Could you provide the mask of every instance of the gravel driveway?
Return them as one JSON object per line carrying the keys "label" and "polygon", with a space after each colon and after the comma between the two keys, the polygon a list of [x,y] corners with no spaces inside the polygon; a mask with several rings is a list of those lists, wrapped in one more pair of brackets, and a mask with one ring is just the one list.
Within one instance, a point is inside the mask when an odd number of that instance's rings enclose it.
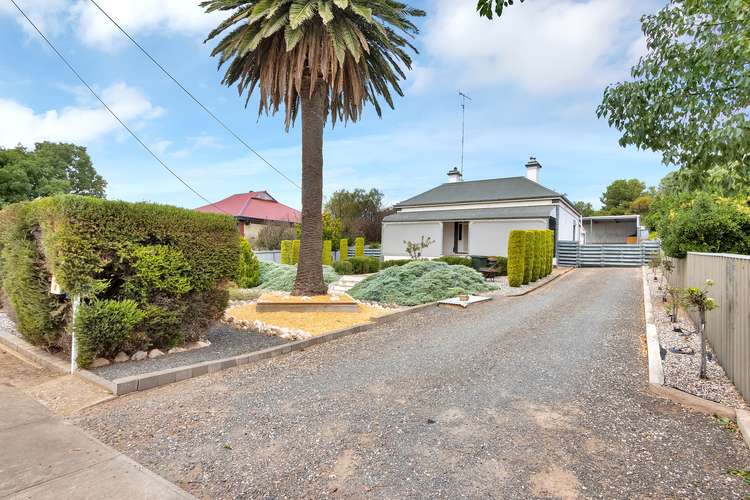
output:
{"label": "gravel driveway", "polygon": [[643,327],[640,269],[580,269],[525,297],[496,299],[462,311],[434,307],[370,331],[283,357],[132,395],[88,410],[74,422],[197,496],[208,498],[358,497],[621,498],[744,498],[750,490],[742,481],[725,473],[729,467],[750,468],[750,455],[739,435],[723,430],[713,419],[645,394],[646,367],[640,339]]}

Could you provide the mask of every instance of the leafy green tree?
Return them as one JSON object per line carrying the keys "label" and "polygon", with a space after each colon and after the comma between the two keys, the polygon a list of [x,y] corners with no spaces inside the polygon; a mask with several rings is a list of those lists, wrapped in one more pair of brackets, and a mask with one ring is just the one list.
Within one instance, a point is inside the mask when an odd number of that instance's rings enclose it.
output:
{"label": "leafy green tree", "polygon": [[600,198],[602,204],[602,208],[601,212],[606,215],[621,215],[630,213],[630,208],[633,201],[643,195],[646,187],[645,184],[637,179],[618,179],[610,184]]}
{"label": "leafy green tree", "polygon": [[105,196],[106,181],[97,173],[85,148],[74,144],[44,142],[36,144],[32,151],[21,146],[11,149],[0,148],[0,206],[21,201],[59,194],[76,194],[92,196],[101,198]]}
{"label": "leafy green tree", "polygon": [[582,201],[578,201],[574,203],[574,206],[579,213],[583,216],[586,217],[594,215],[595,211],[591,203]]}
{"label": "leafy green tree", "polygon": [[409,39],[419,32],[412,18],[424,16],[423,11],[392,0],[209,0],[201,3],[207,12],[224,11],[229,16],[208,35],[208,40],[223,36],[211,53],[219,58],[219,65],[228,64],[222,83],[237,87],[240,94],[246,94],[248,103],[254,89],[259,91],[259,113],[268,112],[276,113],[282,105],[285,109],[285,127],[290,128],[300,113],[302,124],[302,240],[301,256],[292,295],[318,295],[328,291],[322,276],[323,134],[326,121],[356,121],[361,117],[365,103],[371,103],[377,114],[381,114],[380,97],[393,108],[392,92],[403,95],[400,83],[412,62],[408,49],[417,50]]}
{"label": "leafy green tree", "polygon": [[[481,16],[487,17],[489,19],[493,19],[493,14],[497,15],[498,17],[502,15],[504,9],[514,4],[514,0],[478,0],[477,6],[477,10]],[[518,0],[521,4],[525,0]]]}
{"label": "leafy green tree", "polygon": [[750,143],[750,79],[747,74],[750,57],[750,2],[743,0],[670,0],[666,6],[656,13],[642,17],[642,29],[647,41],[648,52],[631,71],[632,80],[613,84],[606,89],[597,113],[622,133],[620,144],[661,152],[664,165],[679,165],[684,181],[694,188],[700,187],[707,173],[717,168],[727,169],[746,181],[739,184],[747,186]]}
{"label": "leafy green tree", "polygon": [[642,216],[648,214],[653,199],[654,198],[650,195],[645,194],[638,197],[630,203],[629,209],[629,213],[633,214],[637,214]]}
{"label": "leafy green tree", "polygon": [[383,206],[384,193],[374,188],[367,191],[359,188],[351,191],[342,189],[333,193],[325,205],[325,209],[341,222],[342,234],[352,239],[362,234],[368,242],[379,242],[381,238],[381,224],[386,212]]}

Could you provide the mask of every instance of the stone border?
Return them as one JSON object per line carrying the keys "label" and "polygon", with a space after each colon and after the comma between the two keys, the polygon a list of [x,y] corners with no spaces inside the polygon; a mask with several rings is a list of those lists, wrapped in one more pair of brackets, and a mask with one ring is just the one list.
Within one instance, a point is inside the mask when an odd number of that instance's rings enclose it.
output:
{"label": "stone border", "polygon": [[577,268],[573,267],[568,267],[565,271],[561,272],[550,279],[536,286],[519,293],[510,295],[502,295],[498,297],[518,297],[523,296],[539,289],[565,275]]}
{"label": "stone border", "polygon": [[716,402],[705,399],[679,389],[665,385],[661,356],[661,348],[658,338],[658,334],[654,319],[648,282],[647,269],[644,265],[642,271],[643,294],[649,369],[649,380],[648,391],[654,395],[711,416],[715,415],[735,420],[746,444],[750,447],[750,412],[733,408]]}

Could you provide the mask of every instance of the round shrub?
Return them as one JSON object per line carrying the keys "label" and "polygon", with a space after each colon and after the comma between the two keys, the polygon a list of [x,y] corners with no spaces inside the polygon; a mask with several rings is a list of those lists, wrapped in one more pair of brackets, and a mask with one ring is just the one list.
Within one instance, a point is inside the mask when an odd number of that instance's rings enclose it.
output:
{"label": "round shrub", "polygon": [[400,266],[390,267],[362,281],[350,290],[350,295],[356,299],[397,305],[410,306],[444,299],[467,293],[473,293],[490,290],[482,275],[474,270],[462,265],[451,265],[437,261],[419,260]]}
{"label": "round shrub", "polygon": [[260,274],[259,261],[253,252],[249,243],[246,239],[241,238],[240,245],[240,264],[238,273],[237,284],[240,288],[251,288],[257,286],[260,281]]}
{"label": "round shrub", "polygon": [[507,271],[508,279],[510,287],[519,287],[524,283],[525,267],[526,237],[526,232],[521,230],[514,230],[510,232],[508,243],[508,248]]}
{"label": "round shrub", "polygon": [[[280,291],[291,291],[293,287],[296,276],[297,270],[296,266],[290,265],[278,264],[270,262],[260,262],[260,284],[258,288],[267,290]],[[323,277],[324,281],[327,285],[337,281],[339,277],[331,266],[323,266]]]}
{"label": "round shrub", "polygon": [[353,265],[349,260],[344,260],[342,261],[340,260],[335,262],[333,267],[336,273],[340,275],[349,275],[354,274]]}
{"label": "round shrub", "polygon": [[144,314],[139,308],[138,302],[127,299],[122,301],[110,300],[94,300],[88,303],[81,304],[76,315],[75,325],[78,344],[78,353],[76,361],[79,367],[87,367],[96,357],[113,357],[120,349],[126,349],[127,344],[131,342],[134,329],[144,320]]}

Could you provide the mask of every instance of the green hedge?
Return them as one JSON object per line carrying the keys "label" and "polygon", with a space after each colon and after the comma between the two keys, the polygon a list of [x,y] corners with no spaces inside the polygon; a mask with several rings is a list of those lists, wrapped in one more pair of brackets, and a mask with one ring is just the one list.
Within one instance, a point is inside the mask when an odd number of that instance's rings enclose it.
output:
{"label": "green hedge", "polygon": [[531,231],[534,241],[534,253],[533,276],[533,282],[545,276],[546,265],[546,261],[545,257],[547,252],[546,250],[547,246],[546,243],[545,230],[535,230]]}
{"label": "green hedge", "polygon": [[[231,217],[148,203],[130,203],[78,196],[64,195],[8,206],[0,212],[0,282],[21,334],[35,345],[69,351],[70,341],[66,331],[70,318],[70,300],[74,295],[82,296],[80,336],[91,339],[81,360],[111,354],[111,348],[96,339],[115,338],[126,333],[100,331],[141,317],[129,313],[133,300],[142,316],[134,329],[140,336],[138,347],[167,347],[185,340],[197,339],[206,327],[221,317],[227,302],[226,281],[237,278],[240,248],[234,221]],[[52,274],[66,295],[53,295],[49,293]],[[93,328],[97,318],[108,318],[101,324],[109,326]],[[124,342],[117,347],[123,349],[136,344]]]}
{"label": "green hedge", "polygon": [[381,264],[381,269],[385,269],[390,267],[401,266],[409,263],[414,261],[411,259],[396,259],[392,260],[384,261]]}
{"label": "green hedge", "polygon": [[[359,257],[355,256],[350,258],[346,261],[337,264],[341,267],[333,266],[337,273],[342,274],[367,274],[376,272],[380,270],[380,261],[377,257],[363,256]],[[349,264],[349,266],[340,266],[343,264]]]}
{"label": "green hedge", "polygon": [[237,280],[237,285],[241,288],[251,288],[257,286],[260,280],[260,272],[258,259],[253,252],[249,243],[245,238],[240,238],[240,263]]}
{"label": "green hedge", "polygon": [[299,239],[296,239],[292,241],[291,264],[296,265],[299,261],[301,242]]}
{"label": "green hedge", "polygon": [[526,231],[518,230],[514,230],[510,232],[508,243],[508,248],[507,271],[509,285],[513,287],[519,287],[524,283],[526,255]]}
{"label": "green hedge", "polygon": [[290,265],[292,262],[292,240],[282,240],[280,247],[281,250],[280,261],[281,264]]}
{"label": "green hedge", "polygon": [[348,239],[341,239],[339,243],[339,261],[344,261],[348,259]]}
{"label": "green hedge", "polygon": [[365,242],[365,238],[363,237],[357,237],[355,240],[355,256],[358,257],[363,257],[364,255]]}
{"label": "green hedge", "polygon": [[525,233],[525,238],[524,243],[525,247],[524,254],[524,273],[523,284],[527,284],[532,281],[533,271],[534,249],[534,242],[532,234],[527,230]]}
{"label": "green hedge", "polygon": [[450,265],[462,265],[473,268],[472,262],[471,258],[455,256],[445,256],[437,258],[432,260],[440,261],[444,262]]}
{"label": "green hedge", "polygon": [[554,248],[555,244],[554,239],[554,230],[546,230],[545,234],[546,254],[546,260],[545,264],[546,268],[546,275],[550,275],[553,269]]}
{"label": "green hedge", "polygon": [[330,266],[333,264],[332,257],[332,244],[331,240],[323,240],[322,263],[324,265]]}

